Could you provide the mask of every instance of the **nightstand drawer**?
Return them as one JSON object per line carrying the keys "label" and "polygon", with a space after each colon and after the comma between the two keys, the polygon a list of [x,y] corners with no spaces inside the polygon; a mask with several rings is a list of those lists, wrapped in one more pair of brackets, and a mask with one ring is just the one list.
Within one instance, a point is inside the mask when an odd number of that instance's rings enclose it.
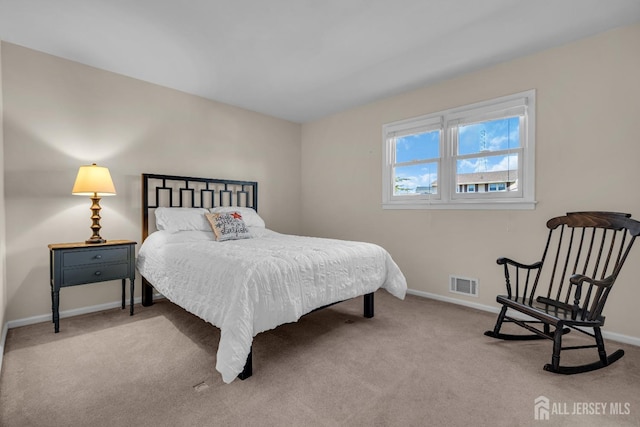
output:
{"label": "nightstand drawer", "polygon": [[84,250],[64,251],[62,258],[62,268],[92,264],[117,262],[121,261],[126,262],[129,256],[129,247],[124,247],[89,250]]}
{"label": "nightstand drawer", "polygon": [[91,283],[96,282],[127,278],[129,275],[129,265],[126,261],[125,263],[100,265],[75,268],[65,268],[62,272],[62,281],[61,286],[67,286],[77,284]]}

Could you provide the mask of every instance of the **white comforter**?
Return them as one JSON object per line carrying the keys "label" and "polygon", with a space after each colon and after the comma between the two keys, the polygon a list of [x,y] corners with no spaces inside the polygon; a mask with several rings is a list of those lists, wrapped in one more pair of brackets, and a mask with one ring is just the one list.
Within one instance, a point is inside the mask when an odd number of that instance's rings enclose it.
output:
{"label": "white comforter", "polygon": [[221,332],[216,367],[226,384],[232,382],[243,369],[255,335],[284,323],[295,322],[303,315],[319,307],[369,293],[382,288],[400,299],[404,299],[407,287],[405,278],[389,254],[378,245],[367,243],[286,235],[265,229],[253,229],[251,239],[216,242],[212,233],[204,231],[185,231],[171,234],[165,231],[156,231],[147,238],[140,249],[137,261],[137,269],[155,288],[171,301],[219,328]]}

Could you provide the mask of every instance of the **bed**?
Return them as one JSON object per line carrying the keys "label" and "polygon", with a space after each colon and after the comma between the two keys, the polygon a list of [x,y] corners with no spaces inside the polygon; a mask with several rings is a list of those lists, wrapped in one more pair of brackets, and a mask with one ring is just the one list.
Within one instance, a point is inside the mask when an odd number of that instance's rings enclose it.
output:
{"label": "bed", "polygon": [[142,305],[152,305],[154,289],[175,304],[219,328],[221,332],[217,353],[216,366],[226,384],[237,378],[245,379],[252,375],[252,340],[257,334],[297,320],[308,313],[352,298],[364,297],[364,317],[374,317],[374,292],[381,288],[400,299],[404,299],[407,287],[404,276],[389,254],[380,246],[369,243],[282,234],[269,229],[258,213],[258,182],[148,174],[142,174],[142,241],[136,265],[142,277]]}

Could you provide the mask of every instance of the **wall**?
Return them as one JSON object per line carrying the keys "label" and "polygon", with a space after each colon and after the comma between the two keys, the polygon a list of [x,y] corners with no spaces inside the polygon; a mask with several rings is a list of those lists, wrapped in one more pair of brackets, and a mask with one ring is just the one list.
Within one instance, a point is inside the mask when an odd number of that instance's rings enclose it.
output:
{"label": "wall", "polygon": [[[542,253],[546,219],[569,211],[586,210],[611,210],[631,213],[640,219],[640,200],[633,189],[640,180],[640,145],[637,115],[640,110],[640,54],[640,25],[618,29],[554,49],[542,52],[354,109],[302,126],[302,227],[306,234],[376,242],[388,249],[405,274],[411,289],[445,298],[455,298],[464,303],[495,306],[495,294],[503,292],[504,281],[495,260],[500,256],[508,256],[526,262],[535,262]],[[536,188],[537,208],[531,211],[466,211],[382,210],[381,205],[382,124],[523,91],[529,89],[537,90]],[[620,277],[606,309],[608,331],[640,339],[640,318],[636,306],[640,293],[636,278],[640,275],[640,247],[637,247]],[[448,293],[449,274],[479,278],[479,298]],[[478,325],[481,331],[494,325]]]}
{"label": "wall", "polygon": [[[128,239],[140,241],[141,227],[140,174],[145,172],[259,181],[259,210],[269,226],[278,231],[293,233],[300,232],[300,125],[182,93],[9,44],[2,43],[2,72],[4,111],[4,174],[6,187],[7,321],[51,314],[47,244],[51,243],[83,241],[91,236],[90,201],[88,197],[71,196],[71,190],[79,166],[93,162],[109,167],[117,192],[116,197],[104,197],[101,202],[101,235],[107,239]],[[62,289],[60,311],[119,301],[120,295],[119,281]]]}
{"label": "wall", "polygon": [[3,148],[4,144],[3,106],[2,62],[2,46],[0,43],[0,368],[1,366],[1,358],[3,353],[4,339],[4,331],[6,318],[7,300],[6,265],[6,248],[5,243],[6,239],[5,220],[4,180],[4,152]]}

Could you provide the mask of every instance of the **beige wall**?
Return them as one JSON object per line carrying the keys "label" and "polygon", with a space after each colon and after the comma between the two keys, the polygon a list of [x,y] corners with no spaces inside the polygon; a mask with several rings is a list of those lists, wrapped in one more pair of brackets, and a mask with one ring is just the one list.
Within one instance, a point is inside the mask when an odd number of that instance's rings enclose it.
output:
{"label": "beige wall", "polygon": [[[527,262],[536,261],[541,255],[546,219],[569,211],[584,210],[608,210],[628,212],[640,219],[640,201],[635,188],[640,182],[640,128],[637,116],[640,111],[640,25],[635,25],[512,61],[371,104],[304,125],[302,130],[302,228],[307,234],[370,241],[380,244],[389,250],[407,277],[410,289],[487,306],[495,306],[495,294],[503,291],[503,279],[495,260],[500,256],[508,256]],[[536,187],[537,208],[532,211],[463,211],[385,210],[381,208],[382,124],[523,91],[529,89],[537,90]],[[637,247],[621,276],[606,308],[608,330],[640,339],[640,316],[636,307],[640,296],[640,247]],[[449,274],[479,278],[479,298],[460,296],[447,292]],[[479,332],[493,325],[478,325]]]}
{"label": "beige wall", "polygon": [[[2,71],[4,110],[4,174],[6,186],[7,321],[50,314],[50,298],[47,244],[51,243],[85,241],[90,235],[90,199],[70,195],[78,166],[94,162],[109,167],[117,192],[116,196],[102,198],[101,235],[107,239],[125,239],[140,240],[141,205],[140,198],[140,174],[145,172],[259,181],[259,211],[272,229],[295,234],[300,231],[300,125],[182,93],[9,44],[2,43]],[[121,295],[117,281],[62,289],[60,310],[68,310],[117,301]]]}
{"label": "beige wall", "polygon": [[[4,133],[3,120],[3,105],[2,62],[2,46],[0,43],[0,335],[1,335],[5,324],[5,317],[7,305],[6,261],[5,248],[6,237],[5,232],[5,211],[4,188],[4,162],[3,137]],[[0,349],[3,345],[2,337],[0,336]]]}

